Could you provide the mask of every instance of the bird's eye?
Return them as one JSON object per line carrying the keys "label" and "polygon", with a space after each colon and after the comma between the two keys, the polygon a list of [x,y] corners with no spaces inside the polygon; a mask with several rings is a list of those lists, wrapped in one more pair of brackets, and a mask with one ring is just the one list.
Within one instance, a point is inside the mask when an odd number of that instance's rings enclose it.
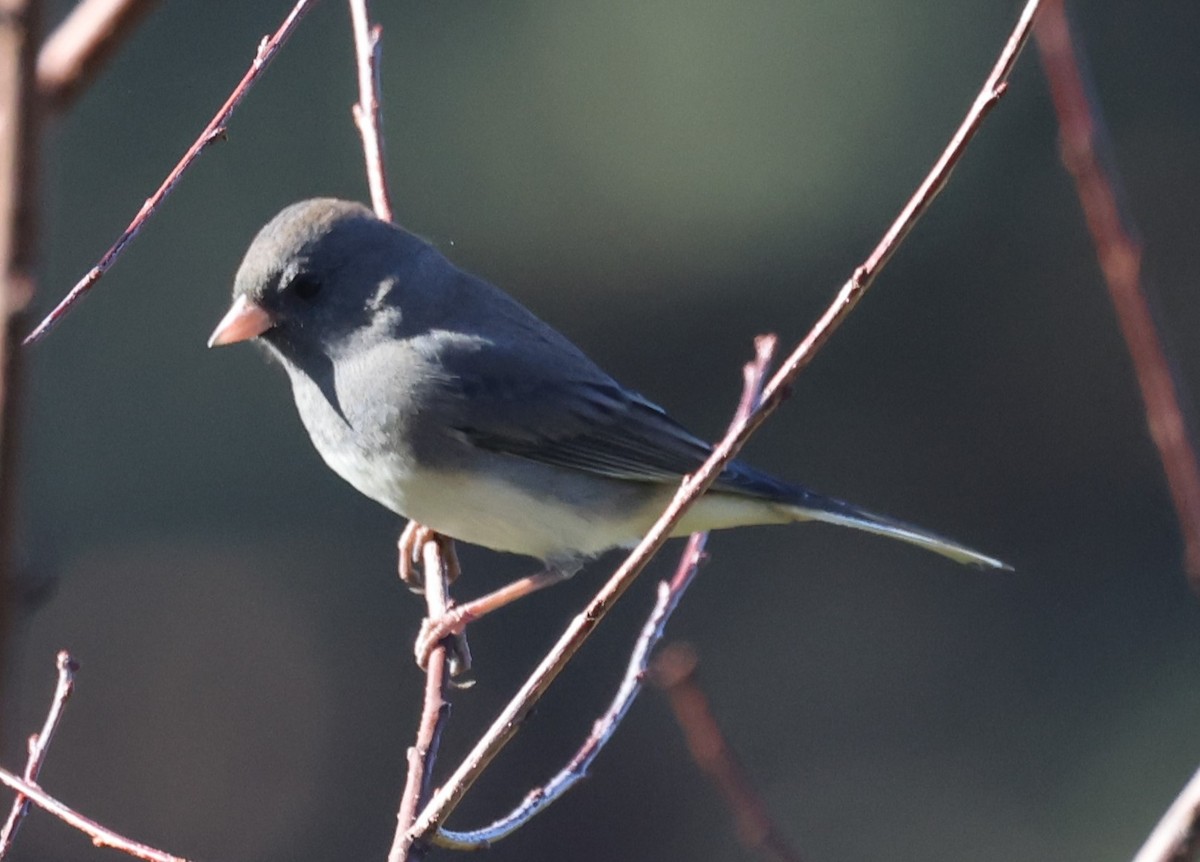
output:
{"label": "bird's eye", "polygon": [[298,275],[289,282],[287,290],[302,300],[307,301],[313,300],[320,292],[322,288],[321,282],[311,276],[305,275]]}

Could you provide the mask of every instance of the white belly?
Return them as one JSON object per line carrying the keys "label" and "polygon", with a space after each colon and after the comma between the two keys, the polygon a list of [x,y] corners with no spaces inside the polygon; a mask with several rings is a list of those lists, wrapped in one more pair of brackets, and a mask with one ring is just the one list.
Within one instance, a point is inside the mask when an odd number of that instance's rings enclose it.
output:
{"label": "white belly", "polygon": [[598,554],[610,548],[635,543],[654,516],[649,506],[627,507],[615,516],[609,507],[571,506],[550,495],[533,494],[494,474],[435,471],[416,468],[401,458],[384,455],[350,457],[343,451],[321,453],[328,465],[362,493],[395,512],[453,538],[497,550],[528,555],[547,561]]}
{"label": "white belly", "polygon": [[[611,505],[607,492],[569,504],[564,502],[562,488],[546,487],[545,493],[534,494],[494,473],[446,472],[416,468],[399,458],[383,455],[350,458],[322,452],[328,464],[359,491],[397,513],[460,541],[555,562],[593,556],[613,548],[636,545],[667,505],[676,488],[622,483],[620,505]],[[698,530],[793,520],[762,501],[716,494],[699,500],[673,534],[682,535]],[[600,478],[554,470],[552,475],[573,485],[594,483],[607,490],[608,483]],[[528,470],[540,471],[539,465],[527,464]]]}

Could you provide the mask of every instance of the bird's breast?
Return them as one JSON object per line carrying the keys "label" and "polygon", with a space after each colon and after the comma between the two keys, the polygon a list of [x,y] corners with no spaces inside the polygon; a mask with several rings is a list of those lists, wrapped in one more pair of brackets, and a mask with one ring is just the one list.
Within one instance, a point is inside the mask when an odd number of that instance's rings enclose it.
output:
{"label": "bird's breast", "polygon": [[407,435],[394,416],[376,406],[340,397],[335,387],[320,385],[304,374],[292,374],[293,392],[298,412],[316,450],[331,469],[360,492],[399,514],[408,516],[409,508],[407,500],[415,466]]}

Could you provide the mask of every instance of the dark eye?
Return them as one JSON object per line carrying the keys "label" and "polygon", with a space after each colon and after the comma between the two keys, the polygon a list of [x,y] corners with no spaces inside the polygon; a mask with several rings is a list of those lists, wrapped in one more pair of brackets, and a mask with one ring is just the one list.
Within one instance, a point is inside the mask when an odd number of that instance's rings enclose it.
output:
{"label": "dark eye", "polygon": [[292,293],[300,299],[307,302],[313,300],[320,292],[322,288],[321,282],[309,275],[298,275],[289,282],[287,289],[288,292]]}

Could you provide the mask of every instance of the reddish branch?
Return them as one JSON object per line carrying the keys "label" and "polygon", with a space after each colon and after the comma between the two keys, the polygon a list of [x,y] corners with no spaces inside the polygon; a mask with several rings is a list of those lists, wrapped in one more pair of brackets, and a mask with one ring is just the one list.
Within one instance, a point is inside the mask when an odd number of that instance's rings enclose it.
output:
{"label": "reddish branch", "polygon": [[725,739],[709,706],[707,698],[696,680],[697,659],[691,647],[674,644],[665,648],[653,663],[653,679],[667,694],[692,756],[699,768],[710,777],[720,790],[734,815],[739,838],[746,847],[775,862],[799,862],[800,856],[787,844],[774,824],[764,804]]}
{"label": "reddish branch", "polygon": [[[437,831],[434,841],[440,846],[458,849],[480,849],[510,835],[562,796],[583,778],[600,752],[613,737],[642,688],[648,671],[649,657],[662,639],[667,623],[693,580],[703,558],[708,533],[692,533],[671,581],[659,583],[658,598],[635,644],[623,678],[609,707],[595,723],[590,734],[566,766],[547,783],[531,791],[513,811],[483,828],[467,832]],[[742,421],[757,404],[776,344],[775,335],[757,337],[755,359],[743,367],[743,391],[733,422]]]}
{"label": "reddish branch", "polygon": [[1074,40],[1062,0],[1050,0],[1037,28],[1036,37],[1060,127],[1063,162],[1073,177],[1124,339],[1128,347],[1143,400],[1151,438],[1158,449],[1184,541],[1185,570],[1194,591],[1200,594],[1200,469],[1166,351],[1141,282],[1141,246],[1122,207],[1118,191],[1119,181],[1109,161],[1099,157],[1097,141],[1105,137],[1101,115],[1089,96],[1089,88],[1081,68],[1081,52]]}
{"label": "reddish branch", "polygon": [[37,57],[37,87],[40,95],[52,109],[64,110],[91,83],[124,40],[156,4],[158,0],[81,0],[67,17],[47,39]]}
{"label": "reddish branch", "polygon": [[[432,785],[432,772],[444,724],[450,709],[446,696],[450,681],[448,647],[443,643],[431,652],[426,669],[426,680],[422,711],[415,743],[407,751],[408,772],[397,818],[397,828],[388,858],[389,862],[405,862],[422,858],[428,848],[426,844],[418,841],[411,828],[419,812],[430,796]],[[449,583],[456,579],[456,556],[442,546],[449,541],[423,528],[416,527],[412,529],[416,536],[425,572],[425,592],[428,619],[438,619],[449,610]],[[409,547],[402,540],[400,552],[403,556],[411,552]]]}
{"label": "reddish branch", "polygon": [[[78,665],[66,651],[59,651],[56,660],[58,678],[50,709],[40,732],[31,736],[28,741],[28,758],[23,777],[27,783],[36,784],[44,760],[74,686],[74,674],[78,669]],[[4,857],[11,848],[21,824],[29,811],[29,800],[24,794],[18,793],[13,803],[8,819],[0,833],[0,860]]]}
{"label": "reddish branch", "polygon": [[0,769],[0,782],[24,795],[28,800],[64,822],[89,836],[93,844],[98,847],[109,847],[150,862],[188,862],[186,860],[125,837],[83,815],[47,794],[40,786],[26,781],[5,770]]}
{"label": "reddish branch", "polygon": [[184,173],[211,144],[225,136],[227,123],[233,112],[291,34],[299,21],[317,0],[297,0],[296,4],[275,33],[261,41],[252,64],[225,102],[156,191],[143,205],[136,216],[98,262],[71,290],[25,339],[25,344],[33,343],[41,338],[81,299],[90,291],[140,231],[145,222],[174,188]]}
{"label": "reddish branch", "polygon": [[[87,835],[95,846],[112,848],[150,862],[188,862],[181,858],[125,837],[70,808],[45,792],[36,782],[37,773],[58,723],[63,709],[73,689],[74,674],[79,668],[66,652],[60,652],[57,657],[58,681],[50,709],[40,734],[30,739],[30,755],[24,779],[0,768],[0,782],[18,792],[13,811],[30,803],[39,806],[57,818]],[[12,830],[5,829],[5,844],[0,856],[6,852],[11,844]]]}
{"label": "reddish branch", "polygon": [[[397,825],[388,862],[406,862],[424,857],[428,847],[410,828],[431,794],[433,769],[442,732],[450,708],[446,698],[456,660],[469,661],[465,639],[460,639],[454,650],[444,641],[431,648],[424,664],[426,679],[421,716],[415,742],[407,751],[407,775],[397,815]],[[393,221],[393,213],[387,189],[379,89],[380,26],[370,24],[367,0],[349,0],[352,28],[354,34],[359,98],[352,112],[362,140],[366,171],[375,213],[383,220]],[[415,557],[420,557],[424,572],[423,582],[428,622],[444,618],[452,607],[448,585],[458,577],[457,560],[452,543],[414,522],[409,522],[399,542],[401,580],[414,584],[410,571]]]}
{"label": "reddish branch", "polygon": [[363,143],[368,181],[374,210],[381,219],[393,221],[393,211],[388,190],[382,135],[382,118],[379,94],[379,68],[381,45],[381,26],[369,24],[367,0],[349,0],[355,46],[358,83],[360,98],[351,111]]}
{"label": "reddish branch", "polygon": [[515,736],[523,720],[597,625],[672,533],[688,508],[702,495],[760,425],[779,406],[788,393],[791,382],[841,324],[943,186],[974,135],[1006,89],[1008,76],[1028,36],[1040,0],[1028,0],[1014,29],[977,98],[935,166],[867,260],[839,292],[831,306],[785,362],[764,390],[760,405],[744,422],[735,423],[700,470],[685,479],[675,498],[641,542],[579,616],[572,621],[562,636],[427,806],[413,826],[416,839],[431,835],[460,801],[494,757]]}

